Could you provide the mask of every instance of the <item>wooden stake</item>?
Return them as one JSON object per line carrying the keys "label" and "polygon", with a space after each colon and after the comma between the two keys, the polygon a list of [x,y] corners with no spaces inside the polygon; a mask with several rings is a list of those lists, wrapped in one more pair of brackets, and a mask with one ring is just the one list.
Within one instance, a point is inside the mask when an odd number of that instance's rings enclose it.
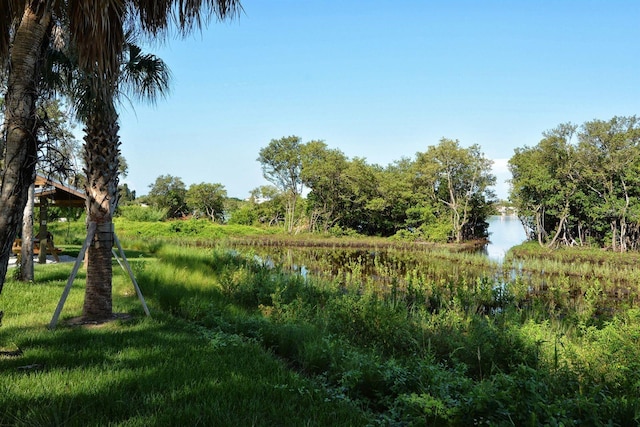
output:
{"label": "wooden stake", "polygon": [[95,234],[97,225],[94,221],[89,224],[87,235],[80,252],[77,258],[65,288],[49,325],[49,329],[55,329],[60,314],[68,296],[70,289],[77,274],[79,268],[83,261],[89,243],[93,238]]}
{"label": "wooden stake", "polygon": [[[87,236],[80,251],[73,268],[60,300],[49,325],[49,329],[52,330],[57,326],[58,319],[68,296],[71,286],[84,259],[87,248],[94,236],[97,228],[97,223],[93,222],[89,224]],[[126,257],[124,251],[116,234],[113,232],[114,239],[119,251],[121,257],[124,263],[124,267],[113,248],[112,251],[121,268],[127,271],[135,289],[139,299],[147,316],[151,315],[140,289]]]}
{"label": "wooden stake", "polygon": [[[147,316],[150,316],[150,313],[143,296],[132,271],[129,264],[119,240],[115,232],[114,233],[114,239],[120,253],[120,255],[125,265],[127,271],[133,284],[139,299]],[[122,268],[120,261],[116,255],[116,259]]]}

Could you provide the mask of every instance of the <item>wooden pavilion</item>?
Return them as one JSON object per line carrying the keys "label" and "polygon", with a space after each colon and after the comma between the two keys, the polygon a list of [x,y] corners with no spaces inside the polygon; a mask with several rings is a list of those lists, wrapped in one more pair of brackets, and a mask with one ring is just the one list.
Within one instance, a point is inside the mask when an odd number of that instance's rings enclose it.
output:
{"label": "wooden pavilion", "polygon": [[[34,253],[39,254],[39,263],[45,263],[47,253],[53,255],[56,260],[59,252],[48,238],[47,222],[48,222],[48,206],[63,207],[71,207],[84,208],[86,196],[84,191],[78,189],[64,184],[58,181],[38,174],[35,179],[34,205],[40,207],[40,214],[39,218],[40,228],[38,239],[34,241]],[[13,252],[17,254],[21,251],[21,242],[18,238],[14,243]],[[45,251],[40,251],[41,242],[44,242]]]}
{"label": "wooden pavilion", "polygon": [[77,207],[84,208],[86,196],[84,192],[76,188],[65,185],[59,182],[41,175],[37,175],[35,181],[35,193],[36,201],[35,205],[40,207],[49,205],[63,207]]}

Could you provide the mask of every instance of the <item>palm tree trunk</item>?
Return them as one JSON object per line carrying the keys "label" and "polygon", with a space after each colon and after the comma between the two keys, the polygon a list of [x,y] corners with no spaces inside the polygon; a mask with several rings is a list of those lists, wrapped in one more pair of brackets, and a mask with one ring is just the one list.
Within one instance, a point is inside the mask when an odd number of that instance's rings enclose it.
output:
{"label": "palm tree trunk", "polygon": [[83,319],[88,320],[105,320],[113,317],[112,304],[112,250],[114,242],[112,216],[117,197],[119,141],[117,117],[112,101],[109,101],[86,121],[84,151],[87,181],[86,188],[87,199],[86,206],[88,223],[96,223],[97,227],[96,234],[87,251],[87,269],[85,298],[83,308]]}
{"label": "palm tree trunk", "polygon": [[48,34],[50,30],[51,16],[47,7],[39,7],[37,11],[33,9],[28,1],[23,16],[15,34],[9,61],[8,89],[6,94],[5,117],[6,143],[0,149],[4,156],[4,164],[0,173],[0,292],[2,291],[12,245],[20,225],[27,199],[28,189],[33,181],[37,156],[37,143],[35,134],[37,89],[36,84],[41,68],[42,52],[48,41]]}

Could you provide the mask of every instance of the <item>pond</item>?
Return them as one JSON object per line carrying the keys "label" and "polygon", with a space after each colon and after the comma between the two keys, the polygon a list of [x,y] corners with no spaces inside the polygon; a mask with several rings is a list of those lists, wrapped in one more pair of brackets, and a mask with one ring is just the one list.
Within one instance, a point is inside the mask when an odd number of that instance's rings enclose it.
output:
{"label": "pond", "polygon": [[275,266],[307,276],[320,277],[349,281],[355,280],[383,287],[393,282],[406,282],[411,280],[462,281],[472,282],[481,276],[501,281],[502,270],[500,265],[507,251],[513,246],[522,243],[526,238],[524,229],[516,216],[496,215],[488,219],[489,224],[490,242],[478,253],[453,253],[446,250],[435,250],[426,246],[417,245],[412,248],[347,248],[291,247],[277,246],[255,247],[251,249],[257,259],[271,266]]}
{"label": "pond", "polygon": [[578,274],[573,264],[563,273],[553,273],[546,267],[556,267],[555,263],[541,265],[515,260],[505,264],[505,256],[509,249],[526,240],[524,228],[516,216],[490,216],[489,221],[490,243],[478,253],[452,252],[445,249],[435,249],[428,245],[391,246],[361,248],[337,247],[288,247],[280,245],[252,246],[234,245],[238,251],[251,254],[259,261],[270,267],[297,273],[307,279],[317,279],[328,280],[348,288],[373,289],[385,293],[393,289],[406,291],[413,287],[426,285],[445,288],[486,287],[492,292],[508,289],[511,294],[518,294],[522,301],[532,297],[545,299],[553,307],[567,308],[584,305],[585,296],[597,301],[601,307],[626,301],[630,306],[634,306],[638,297],[638,284],[621,282],[611,277],[604,278],[593,274],[592,266],[589,272]]}
{"label": "pond", "polygon": [[[373,276],[377,281],[386,278],[405,278],[409,273],[426,272],[438,279],[459,279],[461,274],[469,278],[488,275],[492,276],[500,270],[499,265],[510,248],[526,240],[525,231],[516,215],[495,215],[488,218],[489,225],[490,241],[478,254],[451,253],[417,246],[413,249],[387,248],[342,248],[292,247],[273,246],[252,248],[258,258],[272,266],[277,265],[289,270],[298,272],[305,276],[309,274],[334,277],[346,273],[353,274],[355,270],[364,277]],[[466,258],[465,262],[459,261]]]}

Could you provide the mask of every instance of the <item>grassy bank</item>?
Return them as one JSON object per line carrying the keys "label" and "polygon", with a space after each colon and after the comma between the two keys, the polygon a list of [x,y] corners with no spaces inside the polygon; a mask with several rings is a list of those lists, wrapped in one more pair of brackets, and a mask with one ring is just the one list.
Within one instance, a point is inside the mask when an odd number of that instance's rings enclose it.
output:
{"label": "grassy bank", "polygon": [[[253,259],[234,255],[221,249],[195,250],[182,247],[164,247],[156,253],[161,263],[150,264],[139,272],[162,309],[207,328],[247,337],[287,362],[288,366],[321,384],[334,398],[358,403],[376,424],[386,425],[636,425],[640,418],[640,360],[637,355],[640,332],[640,310],[626,308],[608,320],[594,321],[593,312],[562,318],[554,315],[554,310],[543,301],[531,302],[518,283],[496,289],[490,281],[443,283],[415,280],[404,289],[381,294],[359,280],[315,281],[264,266]],[[179,275],[186,269],[192,273],[187,280]]]}

